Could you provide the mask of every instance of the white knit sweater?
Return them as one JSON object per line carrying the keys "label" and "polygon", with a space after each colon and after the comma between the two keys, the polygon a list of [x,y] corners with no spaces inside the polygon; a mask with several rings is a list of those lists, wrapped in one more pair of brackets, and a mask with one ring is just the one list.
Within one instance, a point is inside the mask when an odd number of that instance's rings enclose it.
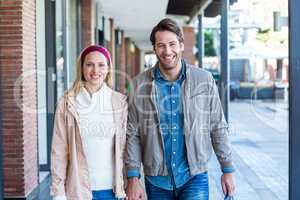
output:
{"label": "white knit sweater", "polygon": [[113,117],[113,112],[111,100],[112,90],[104,83],[100,90],[90,95],[84,87],[82,89],[76,98],[77,103],[76,108],[79,115],[79,125],[81,137],[82,139],[84,152],[86,156],[89,170],[89,175],[91,187],[92,190],[112,189],[113,183],[113,172],[114,166],[113,149],[114,145],[113,140],[115,131]]}

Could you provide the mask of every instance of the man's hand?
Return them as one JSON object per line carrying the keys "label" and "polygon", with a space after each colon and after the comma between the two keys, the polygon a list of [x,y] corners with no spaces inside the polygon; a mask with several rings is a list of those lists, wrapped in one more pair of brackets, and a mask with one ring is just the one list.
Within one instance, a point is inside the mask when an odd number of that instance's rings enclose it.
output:
{"label": "man's hand", "polygon": [[144,200],[144,191],[140,183],[138,177],[128,178],[128,182],[126,190],[126,200]]}
{"label": "man's hand", "polygon": [[224,173],[221,177],[221,183],[223,192],[226,197],[226,195],[230,196],[233,196],[234,194],[235,189],[235,185],[234,180],[233,173]]}

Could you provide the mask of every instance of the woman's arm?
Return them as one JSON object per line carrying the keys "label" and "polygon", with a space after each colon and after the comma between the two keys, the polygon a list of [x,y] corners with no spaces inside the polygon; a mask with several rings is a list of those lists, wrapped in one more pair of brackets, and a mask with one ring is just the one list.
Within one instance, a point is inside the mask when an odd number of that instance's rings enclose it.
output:
{"label": "woman's arm", "polygon": [[62,198],[66,196],[65,191],[65,183],[67,171],[68,159],[68,150],[67,129],[67,125],[65,103],[63,97],[59,103],[56,110],[54,124],[52,144],[51,157],[51,171],[52,179],[51,190],[51,194],[55,197],[61,197],[57,200],[64,200]]}

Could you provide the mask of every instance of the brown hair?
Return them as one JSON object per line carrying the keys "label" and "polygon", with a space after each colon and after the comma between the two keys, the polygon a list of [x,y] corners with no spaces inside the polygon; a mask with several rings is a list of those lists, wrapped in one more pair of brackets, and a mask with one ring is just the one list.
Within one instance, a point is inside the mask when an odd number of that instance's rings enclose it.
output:
{"label": "brown hair", "polygon": [[184,39],[182,30],[177,23],[173,20],[169,18],[165,18],[159,22],[152,30],[150,36],[150,40],[153,46],[154,46],[156,41],[155,40],[155,36],[156,32],[161,31],[169,31],[175,34],[176,34],[177,38],[178,38],[179,42],[184,42]]}

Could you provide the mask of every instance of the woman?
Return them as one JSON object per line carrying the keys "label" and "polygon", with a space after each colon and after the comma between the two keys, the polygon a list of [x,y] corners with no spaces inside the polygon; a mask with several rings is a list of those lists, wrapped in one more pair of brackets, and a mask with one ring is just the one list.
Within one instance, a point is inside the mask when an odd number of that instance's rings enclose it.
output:
{"label": "woman", "polygon": [[52,182],[51,193],[54,197],[54,200],[105,200],[121,198],[125,197],[123,177],[123,153],[126,138],[125,134],[127,115],[127,108],[126,97],[110,88],[111,72],[112,67],[111,58],[108,50],[101,46],[93,45],[84,49],[77,60],[77,72],[76,79],[71,89],[66,92],[64,96],[59,102],[56,110],[51,155],[51,164]]}

